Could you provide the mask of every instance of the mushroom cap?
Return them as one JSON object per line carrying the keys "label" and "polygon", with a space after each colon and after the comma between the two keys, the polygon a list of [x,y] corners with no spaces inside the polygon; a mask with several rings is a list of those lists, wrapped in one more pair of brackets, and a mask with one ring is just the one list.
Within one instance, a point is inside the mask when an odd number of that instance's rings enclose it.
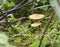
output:
{"label": "mushroom cap", "polygon": [[41,25],[41,23],[37,22],[33,22],[35,23],[31,24],[31,27],[37,27]]}
{"label": "mushroom cap", "polygon": [[42,14],[33,14],[29,16],[31,20],[32,19],[38,20],[44,17],[44,15]]}

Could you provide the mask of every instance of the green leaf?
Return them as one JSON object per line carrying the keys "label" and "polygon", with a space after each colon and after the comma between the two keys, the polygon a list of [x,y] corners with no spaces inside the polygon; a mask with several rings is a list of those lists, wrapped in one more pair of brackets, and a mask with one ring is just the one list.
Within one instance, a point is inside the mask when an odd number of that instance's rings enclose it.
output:
{"label": "green leaf", "polygon": [[30,46],[31,47],[38,47],[39,43],[39,40],[38,39],[34,41]]}
{"label": "green leaf", "polygon": [[48,0],[40,0],[44,5],[47,1]]}
{"label": "green leaf", "polygon": [[13,45],[9,45],[9,47],[16,47]]}
{"label": "green leaf", "polygon": [[4,34],[0,34],[0,43],[3,44],[7,43],[8,41],[8,37]]}
{"label": "green leaf", "polygon": [[50,39],[44,38],[43,41],[43,45],[45,46],[50,44],[52,43],[48,40]]}
{"label": "green leaf", "polygon": [[40,0],[37,0],[38,3]]}

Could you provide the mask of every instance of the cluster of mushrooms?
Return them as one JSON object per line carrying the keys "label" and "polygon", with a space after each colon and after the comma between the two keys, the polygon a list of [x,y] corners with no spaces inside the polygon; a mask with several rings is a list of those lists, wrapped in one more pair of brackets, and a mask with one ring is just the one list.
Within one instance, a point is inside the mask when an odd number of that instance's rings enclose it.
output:
{"label": "cluster of mushrooms", "polygon": [[42,24],[38,21],[44,17],[44,15],[42,14],[33,14],[29,16],[29,18],[35,20],[35,22],[31,24],[31,27],[37,27],[41,25]]}

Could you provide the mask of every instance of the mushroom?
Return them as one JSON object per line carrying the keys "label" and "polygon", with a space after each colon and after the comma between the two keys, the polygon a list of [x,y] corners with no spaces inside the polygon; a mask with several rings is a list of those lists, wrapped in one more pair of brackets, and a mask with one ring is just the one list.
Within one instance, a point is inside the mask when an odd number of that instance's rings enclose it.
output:
{"label": "mushroom", "polygon": [[45,16],[42,14],[33,14],[29,16],[30,18],[31,19],[38,20],[43,18]]}
{"label": "mushroom", "polygon": [[41,23],[37,22],[33,22],[35,23],[31,24],[31,27],[37,27],[41,25]]}
{"label": "mushroom", "polygon": [[36,27],[41,25],[41,23],[39,23],[39,19],[41,19],[45,16],[42,14],[33,14],[29,16],[29,18],[35,20],[35,21],[32,25],[31,23],[31,27]]}

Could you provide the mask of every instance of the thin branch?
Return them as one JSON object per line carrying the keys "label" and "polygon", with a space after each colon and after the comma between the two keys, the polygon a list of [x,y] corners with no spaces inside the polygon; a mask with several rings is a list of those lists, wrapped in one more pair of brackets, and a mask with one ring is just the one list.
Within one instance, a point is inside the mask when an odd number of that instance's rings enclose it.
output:
{"label": "thin branch", "polygon": [[11,41],[14,37],[19,36],[23,33],[27,32],[27,31],[31,29],[28,29],[24,31],[14,35],[9,38]]}
{"label": "thin branch", "polygon": [[[6,16],[12,12],[13,12],[19,9],[32,2],[33,1],[29,2],[31,1],[27,2],[24,4],[20,6],[21,3],[17,5],[12,9],[4,12],[4,13],[0,15],[1,16],[0,19],[1,20],[5,18]],[[19,7],[18,8],[18,6],[19,6]]]}
{"label": "thin branch", "polygon": [[41,37],[40,42],[38,47],[41,47],[42,42],[46,32],[49,26],[52,19],[53,19],[54,13],[53,11],[50,16],[50,19],[49,19],[45,29],[44,29]]}
{"label": "thin branch", "polygon": [[51,5],[42,5],[44,6],[37,7],[30,10],[30,11],[35,10],[40,8],[49,7]]}
{"label": "thin branch", "polygon": [[[27,18],[29,17],[20,17],[22,18],[18,18],[13,21],[9,21],[8,19],[8,21],[11,25],[14,24],[23,19]],[[3,19],[1,22],[0,20],[0,24],[6,23],[5,19],[4,21]]]}
{"label": "thin branch", "polygon": [[20,6],[21,6],[21,4],[25,1],[23,0],[23,1],[10,10],[8,10],[2,13],[1,16],[7,13],[9,13],[13,8],[13,10]]}

